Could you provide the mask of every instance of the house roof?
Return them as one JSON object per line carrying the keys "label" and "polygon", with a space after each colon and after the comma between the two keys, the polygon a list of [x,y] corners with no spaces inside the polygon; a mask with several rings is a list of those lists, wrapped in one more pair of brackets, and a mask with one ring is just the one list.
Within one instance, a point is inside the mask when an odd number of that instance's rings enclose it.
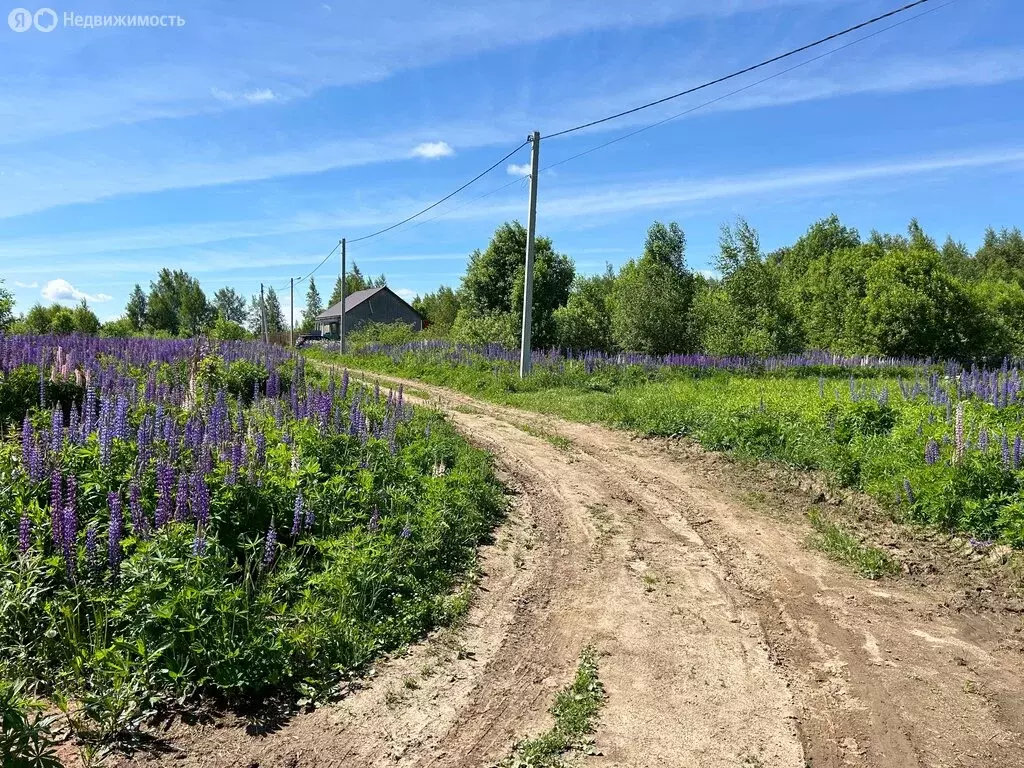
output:
{"label": "house roof", "polygon": [[[400,301],[406,304],[412,309],[411,305],[386,286],[366,289],[354,292],[345,297],[345,310],[346,314],[375,295],[383,291],[390,293]],[[317,316],[317,320],[324,321],[329,321],[339,317],[341,313],[341,301],[326,309]]]}

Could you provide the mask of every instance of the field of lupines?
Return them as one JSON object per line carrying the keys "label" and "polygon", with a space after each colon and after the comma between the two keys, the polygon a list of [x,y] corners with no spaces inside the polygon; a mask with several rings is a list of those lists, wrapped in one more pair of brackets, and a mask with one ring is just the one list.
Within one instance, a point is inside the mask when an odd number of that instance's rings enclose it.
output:
{"label": "field of lupines", "polygon": [[0,662],[1,700],[23,700],[27,691],[63,712],[79,739],[95,743],[126,733],[160,709],[192,705],[201,696],[229,704],[277,696],[322,696],[381,651],[407,643],[459,610],[463,598],[453,589],[472,566],[476,546],[501,514],[503,498],[486,456],[468,446],[437,413],[411,409],[401,394],[354,382],[347,374],[325,376],[281,348],[248,343],[97,339],[85,337],[0,337]]}
{"label": "field of lupines", "polygon": [[[518,353],[495,346],[475,348],[440,340],[393,347],[369,346],[344,361],[351,365],[452,387],[499,402],[581,421],[600,422],[654,436],[690,436],[710,448],[826,471],[841,485],[869,492],[898,517],[969,535],[979,549],[998,541],[1024,548],[1024,462],[1022,441],[1024,406],[1021,368],[1007,361],[991,369],[943,361],[839,356],[821,352],[766,358],[675,355],[664,358],[550,351],[534,353],[534,374],[525,381],[518,379]],[[309,353],[332,357],[331,349]]]}

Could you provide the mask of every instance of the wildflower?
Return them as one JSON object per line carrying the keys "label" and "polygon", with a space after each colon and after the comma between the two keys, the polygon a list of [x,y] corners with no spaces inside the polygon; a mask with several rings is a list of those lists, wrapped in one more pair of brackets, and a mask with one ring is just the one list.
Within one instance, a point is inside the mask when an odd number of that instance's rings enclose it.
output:
{"label": "wildflower", "polygon": [[374,507],[373,511],[370,518],[369,525],[369,530],[372,532],[377,532],[380,528],[380,514],[378,508]]}
{"label": "wildflower", "polygon": [[303,517],[303,499],[301,491],[295,497],[293,519],[291,530],[291,534],[293,538],[297,536],[302,525]]}
{"label": "wildflower", "polygon": [[137,537],[141,537],[145,536],[147,527],[148,527],[141,501],[141,494],[139,486],[137,482],[133,482],[129,489],[129,506],[133,532]]}
{"label": "wildflower", "polygon": [[1011,465],[1010,458],[1010,450],[1007,435],[1004,433],[1001,437],[1001,453],[1003,468],[1009,469]]}
{"label": "wildflower", "polygon": [[986,428],[982,428],[979,433],[978,440],[978,446],[979,450],[983,452],[987,451],[989,444],[989,434]]}
{"label": "wildflower", "polygon": [[30,546],[31,541],[30,537],[31,529],[31,525],[27,515],[23,514],[20,520],[19,527],[19,550],[22,554],[26,554]]}
{"label": "wildflower", "polygon": [[198,529],[193,542],[192,551],[193,556],[200,557],[204,555],[206,551],[207,545],[206,539]]}
{"label": "wildflower", "polygon": [[412,531],[407,522],[401,531],[400,535],[402,539],[408,539],[412,536]]}
{"label": "wildflower", "polygon": [[110,492],[107,499],[109,510],[108,543],[108,558],[111,571],[116,574],[119,568],[122,558],[122,542],[124,530],[124,522],[121,498],[117,492]]}
{"label": "wildflower", "polygon": [[1022,438],[1020,434],[1017,434],[1014,440],[1013,453],[1013,469],[1015,470],[1020,469],[1022,457],[1022,451],[1024,451],[1024,445],[1022,445]]}
{"label": "wildflower", "polygon": [[95,523],[90,523],[87,528],[86,533],[86,565],[88,570],[93,572],[97,570],[99,565],[97,555],[97,532]]}
{"label": "wildflower", "polygon": [[964,412],[965,404],[961,400],[957,405],[956,409],[954,433],[954,463],[957,464],[961,463],[964,457],[965,449],[964,424]]}
{"label": "wildflower", "polygon": [[905,478],[903,482],[903,488],[906,496],[907,502],[911,505],[915,505],[915,495],[912,488],[911,484],[909,480]]}
{"label": "wildflower", "polygon": [[933,465],[938,461],[940,454],[940,450],[937,442],[933,439],[929,439],[925,449],[925,462],[929,465]]}
{"label": "wildflower", "polygon": [[197,526],[204,527],[209,523],[211,495],[209,488],[205,478],[202,474],[197,472],[191,482],[191,493],[189,502],[191,514],[197,521]]}
{"label": "wildflower", "polygon": [[262,565],[264,570],[269,569],[273,562],[276,548],[277,536],[273,520],[272,520],[266,535]]}

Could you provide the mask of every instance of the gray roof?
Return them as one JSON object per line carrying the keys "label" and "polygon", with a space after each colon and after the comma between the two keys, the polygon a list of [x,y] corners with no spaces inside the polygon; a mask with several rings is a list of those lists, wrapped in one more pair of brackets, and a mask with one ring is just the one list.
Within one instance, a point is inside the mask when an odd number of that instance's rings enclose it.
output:
{"label": "gray roof", "polygon": [[[382,290],[384,287],[378,287],[357,291],[345,297],[345,311],[346,313],[352,310],[357,306]],[[317,320],[328,320],[339,317],[341,313],[341,301],[326,309],[317,316]]]}
{"label": "gray roof", "polygon": [[[354,292],[345,297],[345,310],[346,314],[373,296],[383,291],[387,291],[395,296],[400,301],[409,305],[405,301],[386,286],[366,289]],[[338,318],[341,313],[341,301],[326,309],[317,316],[317,320],[328,321]]]}

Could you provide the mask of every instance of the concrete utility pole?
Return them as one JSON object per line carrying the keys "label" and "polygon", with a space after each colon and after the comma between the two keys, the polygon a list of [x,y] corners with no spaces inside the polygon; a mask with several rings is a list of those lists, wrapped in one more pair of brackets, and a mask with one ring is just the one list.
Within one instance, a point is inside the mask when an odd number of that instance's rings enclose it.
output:
{"label": "concrete utility pole", "polygon": [[294,347],[294,278],[290,278],[290,319],[289,342],[289,347]]}
{"label": "concrete utility pole", "polygon": [[520,373],[521,378],[525,378],[530,374],[532,367],[532,351],[531,347],[532,325],[532,313],[534,258],[539,157],[540,141],[540,132],[534,131],[530,138],[532,145],[529,203],[523,308]]}
{"label": "concrete utility pole", "polygon": [[341,310],[339,322],[339,332],[341,353],[345,354],[346,350],[345,327],[345,312],[346,290],[345,280],[346,270],[346,239],[342,238],[340,242],[341,274]]}
{"label": "concrete utility pole", "polygon": [[260,306],[261,322],[263,333],[265,343],[269,343],[267,321],[265,308],[264,287],[263,283],[261,283],[260,292]]}

